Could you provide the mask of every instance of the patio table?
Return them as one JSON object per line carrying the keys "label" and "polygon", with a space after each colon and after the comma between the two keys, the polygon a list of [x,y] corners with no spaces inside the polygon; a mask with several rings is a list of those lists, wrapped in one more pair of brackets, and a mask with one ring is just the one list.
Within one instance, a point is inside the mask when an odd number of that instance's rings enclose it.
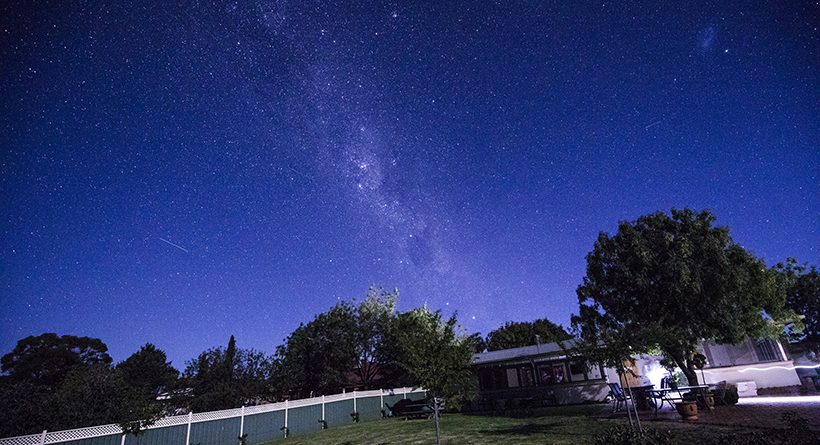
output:
{"label": "patio table", "polygon": [[[649,389],[648,392],[653,401],[660,399],[660,402],[654,402],[654,410],[656,415],[665,400],[670,406],[673,406],[673,401],[683,399],[682,393],[687,392],[694,393],[698,406],[706,408],[710,410],[713,408],[707,403],[706,394],[709,388],[709,385],[697,385],[695,386],[679,386],[675,388],[671,388]],[[669,394],[673,392],[678,393],[678,397],[671,397]]]}

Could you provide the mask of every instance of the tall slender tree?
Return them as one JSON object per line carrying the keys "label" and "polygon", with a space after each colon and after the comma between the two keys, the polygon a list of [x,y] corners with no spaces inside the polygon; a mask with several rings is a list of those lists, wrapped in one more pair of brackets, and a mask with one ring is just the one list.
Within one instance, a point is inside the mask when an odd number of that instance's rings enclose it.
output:
{"label": "tall slender tree", "polygon": [[416,386],[426,389],[433,404],[436,422],[437,444],[441,443],[439,420],[440,413],[445,401],[457,407],[460,399],[469,399],[474,389],[474,380],[469,366],[475,347],[474,341],[468,336],[460,331],[455,313],[447,322],[442,319],[440,311],[431,312],[424,306],[405,313],[399,314],[393,328],[403,352],[401,366],[405,368],[414,381]]}

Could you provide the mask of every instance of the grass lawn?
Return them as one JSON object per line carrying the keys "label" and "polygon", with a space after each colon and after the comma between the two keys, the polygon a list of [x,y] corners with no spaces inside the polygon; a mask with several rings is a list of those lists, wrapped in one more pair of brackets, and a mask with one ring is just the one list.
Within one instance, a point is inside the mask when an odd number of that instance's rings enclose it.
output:
{"label": "grass lawn", "polygon": [[[611,427],[628,423],[628,421],[598,418],[593,416],[601,412],[601,405],[574,406],[543,408],[528,412],[515,413],[511,416],[471,415],[448,413],[441,418],[442,444],[450,445],[517,444],[592,444],[593,438]],[[435,422],[431,419],[409,420],[391,418],[334,428],[314,433],[293,437],[269,443],[300,445],[316,444],[335,445],[387,445],[436,444]],[[749,431],[744,429],[699,424],[691,425],[676,421],[646,421],[643,426],[655,429],[673,431],[677,443],[684,444],[697,443],[714,436],[734,431]]]}

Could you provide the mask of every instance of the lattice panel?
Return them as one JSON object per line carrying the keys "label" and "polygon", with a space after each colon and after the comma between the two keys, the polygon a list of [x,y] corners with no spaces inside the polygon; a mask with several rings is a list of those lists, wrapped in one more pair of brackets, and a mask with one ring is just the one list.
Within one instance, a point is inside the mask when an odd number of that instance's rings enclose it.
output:
{"label": "lattice panel", "polygon": [[322,401],[321,397],[318,398],[302,399],[299,400],[289,401],[287,407],[289,408],[293,408],[309,406],[318,404],[321,405]]}
{"label": "lattice panel", "polygon": [[101,426],[91,427],[86,428],[48,433],[46,436],[46,444],[64,442],[80,439],[118,434],[122,434],[122,431],[118,425],[105,425]]}
{"label": "lattice panel", "polygon": [[21,436],[10,438],[0,439],[0,445],[39,445],[43,434],[37,434],[35,435]]}
{"label": "lattice panel", "polygon": [[194,413],[191,420],[194,423],[206,421],[217,420],[225,419],[235,417],[240,417],[242,414],[242,409],[240,408],[238,409],[234,409],[218,411],[207,412],[199,413]]}

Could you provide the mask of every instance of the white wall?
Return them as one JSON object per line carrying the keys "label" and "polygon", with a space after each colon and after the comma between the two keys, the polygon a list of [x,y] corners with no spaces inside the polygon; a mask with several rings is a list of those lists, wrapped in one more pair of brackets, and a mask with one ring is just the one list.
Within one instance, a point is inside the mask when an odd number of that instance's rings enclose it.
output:
{"label": "white wall", "polygon": [[791,360],[782,362],[761,363],[754,365],[750,365],[720,368],[704,369],[704,373],[707,383],[716,383],[720,381],[725,380],[730,383],[734,383],[746,381],[755,381],[757,389],[766,388],[779,387],[801,385],[800,381],[794,367],[794,363]]}

